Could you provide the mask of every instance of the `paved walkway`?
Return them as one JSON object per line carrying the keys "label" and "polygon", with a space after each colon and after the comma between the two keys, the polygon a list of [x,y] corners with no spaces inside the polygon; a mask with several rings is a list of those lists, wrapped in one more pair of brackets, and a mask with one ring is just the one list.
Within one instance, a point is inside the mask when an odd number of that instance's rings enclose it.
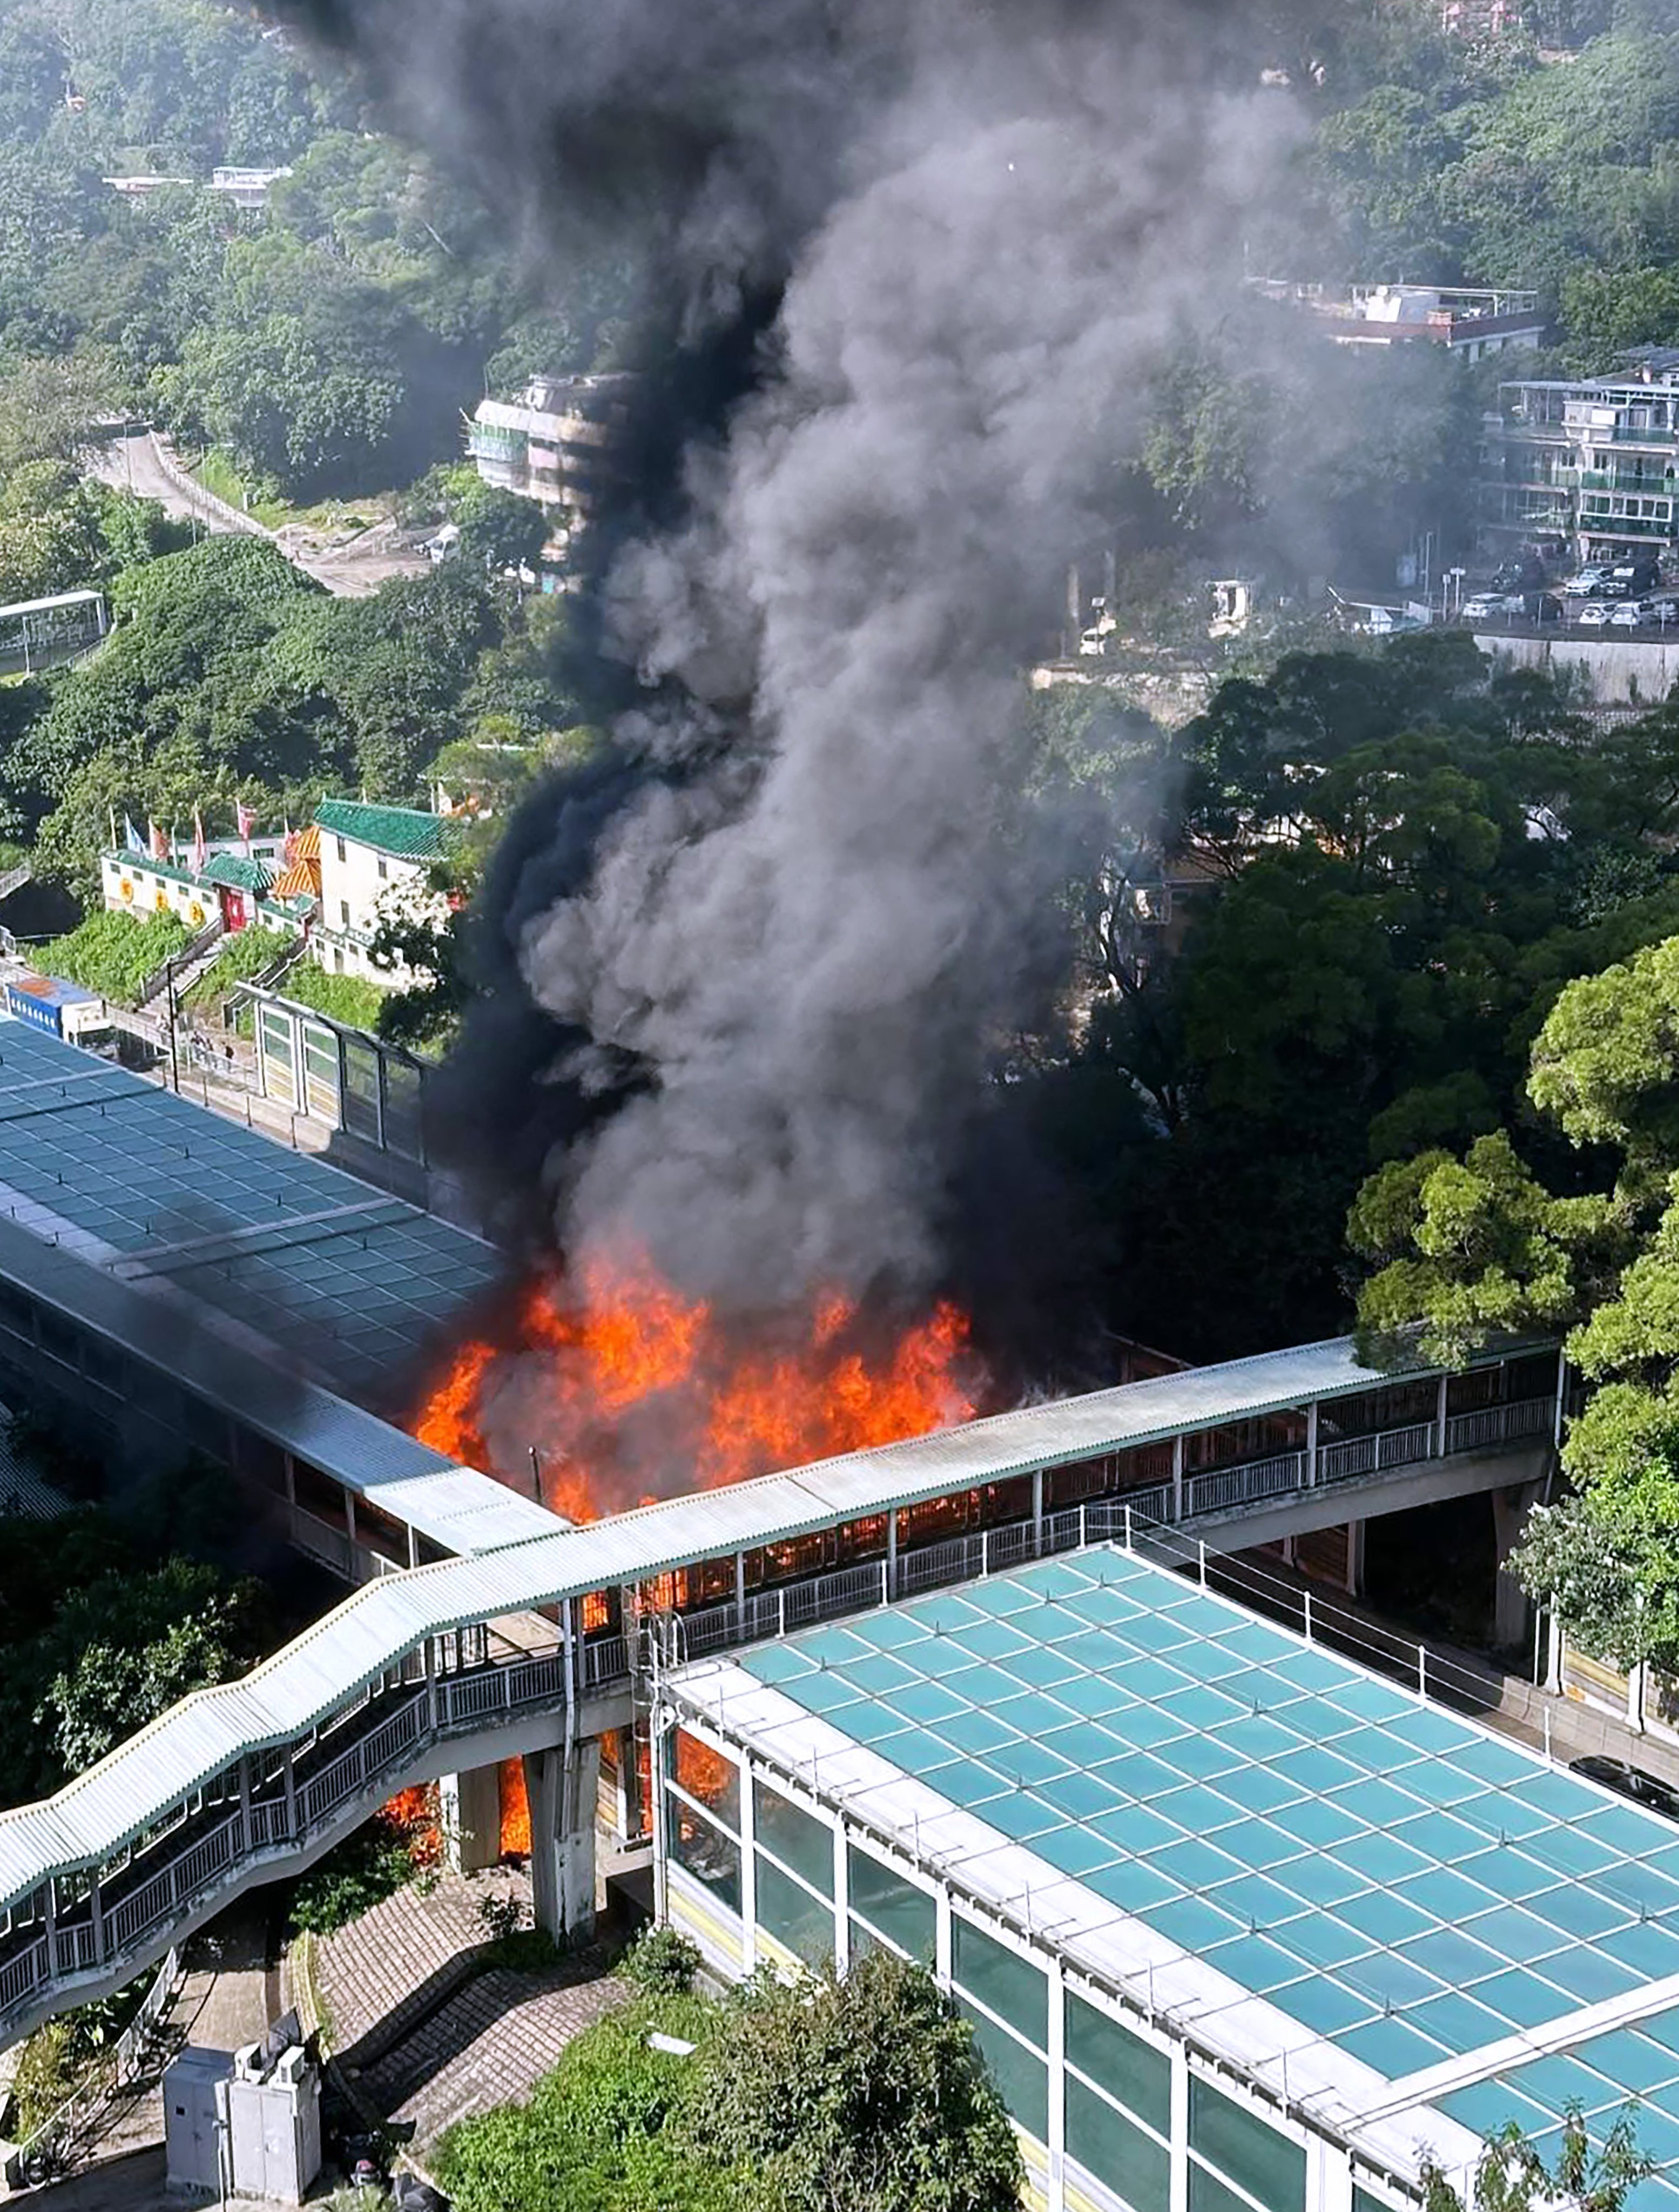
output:
{"label": "paved walkway", "polygon": [[487,1899],[529,1906],[529,1880],[521,1873],[499,1867],[469,1877],[446,1870],[428,1891],[411,1885],[315,1947],[315,1979],[339,2061],[360,2093],[390,2120],[411,2126],[421,2144],[467,2112],[527,2096],[572,2038],[621,1999],[622,1987],[607,1973],[605,1953],[593,1949],[536,1972],[482,1966],[490,1933],[482,1910]]}

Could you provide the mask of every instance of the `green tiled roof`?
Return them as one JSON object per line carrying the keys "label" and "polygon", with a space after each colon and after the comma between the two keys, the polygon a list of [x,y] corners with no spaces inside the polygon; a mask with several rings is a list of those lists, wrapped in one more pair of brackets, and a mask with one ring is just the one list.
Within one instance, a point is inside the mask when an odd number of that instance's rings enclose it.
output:
{"label": "green tiled roof", "polygon": [[325,799],[319,804],[313,820],[324,831],[355,841],[394,856],[427,861],[444,857],[450,849],[455,825],[450,818],[427,811],[341,799]]}
{"label": "green tiled roof", "polygon": [[203,870],[204,881],[258,894],[265,893],[272,880],[271,873],[264,865],[252,858],[218,852],[209,857]]}

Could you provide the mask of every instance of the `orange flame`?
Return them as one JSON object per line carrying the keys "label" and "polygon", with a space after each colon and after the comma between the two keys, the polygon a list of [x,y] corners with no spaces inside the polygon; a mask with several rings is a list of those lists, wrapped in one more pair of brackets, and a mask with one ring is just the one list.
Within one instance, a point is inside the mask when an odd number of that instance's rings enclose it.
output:
{"label": "orange flame", "polygon": [[439,1863],[442,1855],[442,1839],[437,1784],[427,1784],[406,1787],[397,1791],[380,1809],[380,1819],[402,1836],[416,1866],[427,1867]]}
{"label": "orange flame", "polygon": [[531,1827],[523,1759],[515,1756],[501,1762],[498,1771],[500,1838],[499,1847],[500,1856],[529,1856],[531,1847]]}
{"label": "orange flame", "polygon": [[765,1473],[927,1432],[973,1416],[979,1381],[963,1316],[944,1304],[882,1352],[863,1341],[855,1304],[832,1293],[818,1298],[792,1341],[743,1349],[709,1304],[684,1297],[644,1262],[586,1263],[575,1285],[554,1276],[526,1291],[506,1342],[478,1338],[463,1345],[414,1425],[417,1437],[452,1458],[489,1468],[514,1487],[537,1483],[548,1505],[579,1522],[656,1496],[725,1485]]}

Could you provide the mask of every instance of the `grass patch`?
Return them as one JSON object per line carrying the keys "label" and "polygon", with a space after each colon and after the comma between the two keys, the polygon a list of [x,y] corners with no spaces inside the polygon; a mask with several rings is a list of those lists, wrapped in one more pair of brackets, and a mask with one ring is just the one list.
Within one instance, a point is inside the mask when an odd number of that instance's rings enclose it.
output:
{"label": "grass patch", "polygon": [[142,985],[166,960],[179,953],[191,941],[191,933],[173,914],[158,914],[148,919],[103,908],[89,915],[73,932],[41,947],[37,957],[44,972],[76,983],[119,1004],[132,1004]]}
{"label": "grass patch", "polygon": [[282,995],[299,1005],[310,1007],[344,1024],[376,1032],[381,1007],[390,994],[384,988],[359,976],[330,973],[310,957],[300,960],[285,979]]}

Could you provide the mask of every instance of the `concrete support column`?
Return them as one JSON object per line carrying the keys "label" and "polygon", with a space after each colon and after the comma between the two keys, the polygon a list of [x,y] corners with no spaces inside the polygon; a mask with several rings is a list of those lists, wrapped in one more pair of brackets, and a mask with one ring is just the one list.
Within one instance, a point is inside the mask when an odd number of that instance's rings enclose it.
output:
{"label": "concrete support column", "polygon": [[1448,1420],[1448,1376],[1442,1372],[1438,1383],[1434,1449],[1435,1456],[1445,1456],[1446,1450]]}
{"label": "concrete support column", "polygon": [[1529,1600],[1505,1564],[1524,1532],[1528,1515],[1541,1494],[1542,1485],[1529,1484],[1490,1492],[1497,1564],[1494,1595],[1493,1641],[1497,1648],[1510,1650],[1526,1647],[1529,1638]]}
{"label": "concrete support column", "polygon": [[1183,1518],[1184,1503],[1185,1450],[1182,1433],[1173,1436],[1171,1443],[1172,1462],[1172,1516],[1174,1522]]}
{"label": "concrete support column", "polygon": [[599,1768],[599,1744],[595,1739],[585,1739],[567,1752],[556,1749],[526,1755],[524,1765],[531,1826],[531,1872],[536,1923],[559,1942],[586,1942],[593,1935],[596,1910],[596,1815]]}
{"label": "concrete support column", "polygon": [[1361,1593],[1364,1577],[1364,1553],[1366,1523],[1362,1519],[1348,1523],[1345,1586],[1348,1595],[1356,1597]]}
{"label": "concrete support column", "polygon": [[887,1585],[888,1601],[898,1595],[898,1514],[895,1506],[887,1510]]}
{"label": "concrete support column", "polygon": [[496,1863],[500,1855],[500,1800],[499,1768],[494,1765],[442,1776],[439,1780],[439,1820],[446,1862],[462,1874],[477,1872]]}
{"label": "concrete support column", "polygon": [[1305,1477],[1307,1486],[1315,1486],[1318,1478],[1318,1404],[1314,1400],[1306,1407],[1305,1450],[1306,1461]]}

